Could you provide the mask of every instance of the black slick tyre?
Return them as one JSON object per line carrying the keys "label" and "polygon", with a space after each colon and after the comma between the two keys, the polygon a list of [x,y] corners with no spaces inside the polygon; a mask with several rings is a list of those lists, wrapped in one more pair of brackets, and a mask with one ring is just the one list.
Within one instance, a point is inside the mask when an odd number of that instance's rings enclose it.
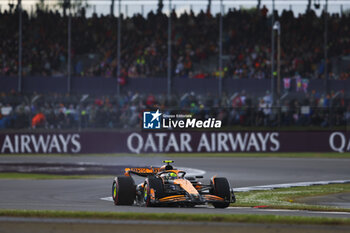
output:
{"label": "black slick tyre", "polygon": [[144,187],[144,199],[146,207],[153,207],[158,205],[154,203],[152,203],[151,198],[151,189],[155,190],[154,191],[155,200],[156,199],[158,199],[164,197],[164,193],[163,182],[161,178],[153,177],[148,177],[146,180]]}
{"label": "black slick tyre", "polygon": [[136,187],[134,181],[131,177],[123,176],[117,176],[113,182],[112,189],[112,194],[113,200],[115,205],[132,205],[134,202],[136,195]]}
{"label": "black slick tyre", "polygon": [[219,202],[213,203],[213,206],[216,208],[226,208],[229,206],[231,197],[230,188],[230,187],[229,183],[227,179],[223,177],[217,177],[213,179],[214,183],[212,181],[212,194],[220,197],[224,199],[224,202]]}

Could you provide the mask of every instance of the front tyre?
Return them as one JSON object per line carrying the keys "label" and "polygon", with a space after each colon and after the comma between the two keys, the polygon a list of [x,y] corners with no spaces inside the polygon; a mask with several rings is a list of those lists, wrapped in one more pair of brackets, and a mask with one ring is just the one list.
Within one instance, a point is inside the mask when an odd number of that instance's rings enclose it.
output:
{"label": "front tyre", "polygon": [[[144,200],[146,207],[153,207],[157,205],[153,203],[152,202],[152,198],[157,199],[164,197],[164,195],[163,182],[161,178],[153,177],[148,177],[146,180],[144,187]],[[151,196],[154,195],[154,197]]]}
{"label": "front tyre", "polygon": [[214,182],[211,182],[212,186],[212,194],[220,197],[224,199],[224,202],[221,202],[213,203],[213,206],[216,208],[226,208],[229,206],[231,198],[230,186],[228,181],[226,178],[222,177],[218,177],[213,179]]}
{"label": "front tyre", "polygon": [[132,178],[131,177],[123,176],[119,176],[118,178],[117,176],[113,182],[112,189],[112,194],[113,200],[115,205],[132,205],[134,202],[136,195],[136,187],[134,182]]}

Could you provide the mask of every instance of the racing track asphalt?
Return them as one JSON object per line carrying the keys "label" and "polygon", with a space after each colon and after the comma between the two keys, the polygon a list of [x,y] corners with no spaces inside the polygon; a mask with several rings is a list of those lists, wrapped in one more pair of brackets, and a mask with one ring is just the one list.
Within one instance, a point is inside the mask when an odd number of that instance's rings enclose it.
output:
{"label": "racing track asphalt", "polygon": [[[130,212],[152,212],[205,213],[240,214],[242,213],[314,216],[341,217],[350,218],[350,213],[337,213],[298,211],[253,209],[249,208],[239,208],[217,209],[205,207],[191,208],[147,208],[134,206],[128,207],[114,206],[112,202],[104,201],[99,198],[110,196],[113,176],[103,179],[61,180],[14,180],[0,179],[0,209],[9,209],[72,210],[95,211]],[[233,187],[242,187],[260,185],[285,183],[309,181],[350,179],[350,160],[346,159],[300,158],[231,158],[205,157],[201,158],[187,157],[174,158],[175,166],[199,169],[206,172],[203,182],[207,182],[210,177],[214,175],[227,177]],[[160,166],[162,160],[173,158],[159,156],[155,157],[135,156],[126,157],[108,156],[0,156],[1,163],[37,163],[41,162],[60,163],[93,163],[114,165],[137,166]]]}

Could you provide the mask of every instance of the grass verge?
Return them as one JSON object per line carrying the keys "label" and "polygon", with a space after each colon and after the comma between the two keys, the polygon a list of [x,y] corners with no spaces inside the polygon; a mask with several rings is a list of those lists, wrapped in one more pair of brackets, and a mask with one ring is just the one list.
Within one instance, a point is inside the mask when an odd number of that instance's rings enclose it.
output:
{"label": "grass verge", "polygon": [[78,154],[80,155],[74,154],[0,154],[0,156],[49,156],[72,156],[76,157],[81,156],[104,156],[127,157],[270,157],[303,158],[350,158],[350,153],[348,152],[344,153],[332,152],[327,153],[315,152],[294,153],[290,152],[291,153],[160,153],[156,154],[152,153],[137,154],[129,153],[100,154]]}
{"label": "grass verge", "polygon": [[27,173],[0,173],[0,179],[86,179],[109,178],[113,176],[99,175],[65,175],[47,174]]}
{"label": "grass verge", "polygon": [[98,219],[128,220],[151,220],[166,221],[164,220],[173,221],[191,221],[214,222],[225,222],[258,223],[302,224],[316,224],[339,225],[350,225],[350,218],[336,218],[314,217],[288,216],[266,215],[235,214],[230,215],[226,214],[193,214],[171,213],[143,213],[105,212],[65,211],[55,211],[33,210],[0,210],[0,216],[15,217],[25,217],[48,218],[63,218]]}
{"label": "grass verge", "polygon": [[260,206],[264,206],[264,208],[283,209],[313,210],[326,211],[339,211],[350,212],[350,208],[343,208],[331,206],[313,205],[305,204],[298,202],[298,199],[307,197],[318,196],[340,193],[350,192],[350,184],[331,184],[329,185],[319,185],[303,187],[284,188],[264,191],[260,191],[240,192],[235,194],[237,202],[231,206],[251,207]]}

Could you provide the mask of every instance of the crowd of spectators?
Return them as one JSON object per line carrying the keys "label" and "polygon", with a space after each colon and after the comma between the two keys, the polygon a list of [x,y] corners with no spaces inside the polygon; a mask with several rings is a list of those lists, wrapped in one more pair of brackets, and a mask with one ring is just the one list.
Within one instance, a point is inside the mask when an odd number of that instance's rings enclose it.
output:
{"label": "crowd of spectators", "polygon": [[195,117],[204,120],[212,117],[222,121],[224,127],[242,126],[247,127],[280,127],[311,126],[322,128],[337,126],[341,127],[350,125],[350,101],[344,98],[344,93],[334,93],[330,96],[320,95],[314,92],[301,99],[290,99],[282,101],[281,108],[271,108],[272,99],[268,90],[265,95],[258,98],[253,98],[243,90],[241,93],[237,93],[231,96],[225,95],[220,99],[209,93],[205,95],[200,95],[193,93],[187,93],[181,96],[173,96],[170,101],[163,95],[144,95],[131,92],[119,97],[113,96],[65,95],[60,94],[32,95],[1,95],[0,100],[0,129],[66,129],[141,129],[142,111],[159,109],[164,113],[178,113],[191,114]]}
{"label": "crowd of spectators", "polygon": [[[225,77],[232,78],[252,78],[261,79],[270,77],[271,65],[270,49],[271,45],[271,12],[264,8],[260,10],[243,10],[229,9],[223,19],[223,52],[225,56],[223,72]],[[174,10],[171,15],[172,19],[172,72],[174,76],[185,77],[202,78],[220,75],[217,66],[219,26],[219,16],[203,11],[196,15],[192,12],[177,15]],[[324,14],[317,16],[313,10],[297,16],[291,11],[283,11],[282,15],[275,14],[275,20],[279,20],[282,27],[282,35],[281,42],[282,50],[281,59],[282,63],[281,72],[282,77],[300,75],[304,78],[324,78],[325,66],[328,65],[329,77],[337,79],[346,79],[350,76],[347,72],[333,73],[333,68],[330,60],[325,63],[323,47],[324,39]],[[155,13],[151,12],[145,17],[139,14],[132,17],[125,17],[122,22],[121,51],[121,75],[128,78],[143,77],[166,77],[167,71],[167,35],[168,19],[166,15],[160,12]],[[33,15],[23,12],[23,75],[60,76],[65,75],[67,60],[67,23],[68,19],[57,11],[44,11],[38,9]],[[77,76],[93,76],[116,77],[117,69],[117,19],[109,16],[98,16],[86,17],[83,9],[72,17],[72,40],[73,74]],[[18,72],[18,12],[15,7],[10,11],[0,11],[0,76],[15,76]],[[328,23],[328,58],[338,57],[350,54],[350,16],[334,14],[329,16]],[[206,62],[214,57],[214,68],[207,70]],[[93,63],[85,62],[89,58]]]}

